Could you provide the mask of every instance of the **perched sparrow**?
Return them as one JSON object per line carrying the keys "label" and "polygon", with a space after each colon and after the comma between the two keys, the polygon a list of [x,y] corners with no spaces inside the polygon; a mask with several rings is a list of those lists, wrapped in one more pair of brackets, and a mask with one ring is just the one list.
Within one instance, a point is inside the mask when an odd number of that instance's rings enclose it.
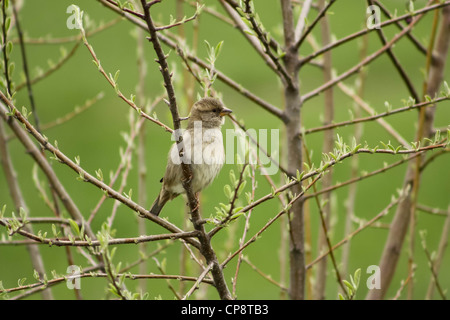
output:
{"label": "perched sparrow", "polygon": [[192,191],[196,194],[206,187],[213,181],[220,171],[224,163],[225,157],[221,127],[224,122],[224,116],[229,114],[233,111],[224,107],[222,103],[218,100],[213,98],[203,98],[194,104],[188,122],[187,128],[183,134],[184,151],[180,158],[176,142],[170,149],[167,166],[164,177],[161,179],[162,185],[161,191],[151,207],[150,212],[155,215],[158,215],[166,202],[173,199],[185,191],[182,183],[183,175],[181,163],[190,164],[193,176],[191,183]]}

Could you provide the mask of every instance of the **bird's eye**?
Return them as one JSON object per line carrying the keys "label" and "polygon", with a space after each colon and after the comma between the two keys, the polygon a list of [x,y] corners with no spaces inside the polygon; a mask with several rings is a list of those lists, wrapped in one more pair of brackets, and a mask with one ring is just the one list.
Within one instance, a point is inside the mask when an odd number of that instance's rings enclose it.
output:
{"label": "bird's eye", "polygon": [[214,114],[215,113],[219,112],[218,111],[217,107],[216,109],[213,109]]}

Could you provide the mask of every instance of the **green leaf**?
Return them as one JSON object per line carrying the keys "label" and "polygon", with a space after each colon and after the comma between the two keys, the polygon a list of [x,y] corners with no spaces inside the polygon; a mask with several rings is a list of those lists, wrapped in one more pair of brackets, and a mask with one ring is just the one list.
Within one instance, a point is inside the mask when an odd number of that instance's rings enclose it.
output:
{"label": "green leaf", "polygon": [[27,278],[23,278],[18,280],[18,285],[19,287],[23,286]]}
{"label": "green leaf", "polygon": [[117,70],[114,76],[114,82],[117,82],[118,79],[120,74],[120,70]]}
{"label": "green leaf", "polygon": [[95,171],[97,178],[101,181],[103,181],[103,177],[104,178],[102,170],[99,168],[99,169]]}
{"label": "green leaf", "polygon": [[4,214],[6,210],[7,205],[5,203],[0,211],[0,218],[1,220],[4,216]]}
{"label": "green leaf", "polygon": [[76,235],[80,235],[80,229],[77,222],[71,219],[68,220],[71,227],[73,231]]}
{"label": "green leaf", "polygon": [[444,94],[446,97],[450,97],[450,88],[447,82],[448,81],[444,81],[443,83],[444,89]]}
{"label": "green leaf", "polygon": [[11,54],[13,47],[13,43],[10,41],[8,41],[6,47],[6,52],[8,56]]}
{"label": "green leaf", "polygon": [[245,188],[245,187],[247,183],[248,182],[244,180],[239,187],[237,193],[238,196],[240,196]]}
{"label": "green leaf", "polygon": [[349,293],[351,296],[354,289],[353,285],[348,281],[347,280],[343,280],[341,281],[345,284],[349,291]]}
{"label": "green leaf", "polygon": [[223,45],[223,42],[225,41],[220,41],[216,47],[215,48],[215,57],[217,58],[219,55],[221,51],[221,49]]}
{"label": "green leaf", "polygon": [[15,69],[15,64],[16,63],[12,62],[9,64],[9,68],[8,72],[10,77],[12,77],[13,73]]}
{"label": "green leaf", "polygon": [[38,271],[34,269],[33,276],[37,281],[40,281],[40,277]]}
{"label": "green leaf", "polygon": [[409,13],[413,13],[415,11],[414,6],[414,2],[411,0],[409,2]]}
{"label": "green leaf", "polygon": [[52,231],[55,238],[57,237],[57,233],[56,226],[55,224],[52,224]]}
{"label": "green leaf", "polygon": [[237,180],[235,175],[234,170],[231,169],[229,173],[229,177],[231,182],[233,186],[237,186],[236,185]]}
{"label": "green leaf", "polygon": [[354,274],[354,286],[356,290],[359,286],[361,274],[361,270],[360,268],[356,270]]}
{"label": "green leaf", "polygon": [[224,192],[227,198],[230,199],[232,198],[232,193],[231,188],[228,184],[224,186]]}
{"label": "green leaf", "polygon": [[10,30],[9,29],[11,24],[11,18],[9,17],[6,18],[5,26],[6,32]]}
{"label": "green leaf", "polygon": [[19,214],[22,220],[22,225],[23,225],[27,223],[28,223],[27,216],[27,214],[25,210],[21,207],[20,206],[19,213]]}

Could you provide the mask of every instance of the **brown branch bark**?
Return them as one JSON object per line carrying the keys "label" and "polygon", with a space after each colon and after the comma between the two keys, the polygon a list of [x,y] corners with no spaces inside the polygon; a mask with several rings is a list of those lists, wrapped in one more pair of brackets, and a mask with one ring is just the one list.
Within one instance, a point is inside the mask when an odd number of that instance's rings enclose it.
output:
{"label": "brown branch bark", "polygon": [[[319,227],[318,250],[319,253],[327,249],[329,242],[328,234],[326,232],[330,226],[331,202],[331,193],[325,193],[322,198],[326,203],[322,208],[318,197],[316,197],[320,212],[323,226]],[[316,272],[315,299],[321,300],[325,300],[327,273],[327,259],[323,259],[318,266]],[[334,99],[333,88],[330,88],[324,92],[324,125],[330,125],[334,120]],[[323,74],[324,82],[326,83],[332,80],[332,52],[326,52],[323,57]],[[330,27],[328,17],[324,16],[320,22],[322,43],[324,47],[331,42]],[[334,130],[327,130],[324,134],[323,145],[322,152],[327,154],[333,151],[334,143]],[[330,172],[322,178],[322,188],[326,189],[332,185],[333,176]],[[327,6],[324,0],[320,0],[318,4],[322,11],[326,11],[335,1],[330,1]],[[337,276],[340,286],[342,286],[338,268],[334,263]],[[334,256],[331,256],[334,261]],[[344,290],[343,294],[347,293]]]}
{"label": "brown branch bark", "polygon": [[[287,158],[288,164],[287,170],[291,176],[295,176],[297,170],[302,172],[302,144],[300,135],[301,123],[301,108],[303,103],[300,95],[298,75],[299,68],[298,51],[295,45],[295,28],[292,8],[290,0],[281,0],[281,4],[283,20],[284,37],[286,54],[283,58],[286,69],[292,79],[293,85],[284,87],[285,113],[287,121],[285,126],[288,152]],[[297,201],[292,204],[289,214],[291,218],[289,222],[290,230],[290,245],[289,249],[290,261],[290,277],[289,294],[291,299],[296,300],[303,300],[305,297],[305,282],[306,278],[305,267],[304,231],[303,208],[303,201]],[[299,194],[302,192],[300,184],[296,184],[292,189],[293,194]]]}
{"label": "brown branch bark", "polygon": [[[205,230],[199,210],[199,205],[196,197],[191,187],[191,182],[193,174],[189,164],[181,163],[184,178],[183,182],[183,186],[185,190],[191,213],[191,219],[194,229],[198,231],[198,239],[200,243],[200,252],[205,258],[208,265],[212,265],[211,273],[215,283],[215,286],[222,300],[231,300],[232,298],[224,278],[223,270],[211,245],[210,238]],[[179,153],[183,152],[183,139],[180,133],[180,118],[178,112],[177,102],[171,78],[172,76],[169,70],[165,54],[162,49],[158,35],[150,13],[151,4],[154,4],[160,1],[148,3],[144,0],[140,0],[144,11],[144,18],[150,35],[149,39],[158,58],[157,61],[160,65],[160,69],[168,96],[170,112],[171,112],[174,126],[175,136]]]}
{"label": "brown branch bark", "polygon": [[[22,194],[9,152],[5,136],[4,123],[3,119],[0,119],[0,162],[3,168],[13,202],[15,207],[16,213],[19,213],[21,208],[28,213],[28,209]],[[43,259],[37,246],[33,244],[28,244],[27,247],[34,269],[38,272],[41,279],[44,278],[45,271]],[[53,295],[51,289],[47,289],[42,292],[42,296],[44,300],[53,300]],[[32,232],[32,226],[24,226],[24,230]]]}
{"label": "brown branch bark", "polygon": [[[394,275],[410,220],[411,210],[413,203],[411,195],[407,195],[398,205],[382,255],[379,265],[381,271],[381,289],[370,291],[366,298],[371,300],[378,299],[383,299],[390,285],[392,279]],[[436,45],[434,50],[438,58],[431,66],[428,76],[428,85],[427,94],[433,97],[438,91],[443,78],[443,74],[445,70],[445,64],[450,42],[450,7],[445,7],[442,11],[442,18],[440,24],[440,31],[436,41]],[[433,132],[434,112],[434,107],[425,112],[425,118],[423,124],[423,137],[427,137]],[[415,164],[408,166],[404,181],[404,186],[413,186],[414,181],[419,184],[418,179],[415,179]]]}

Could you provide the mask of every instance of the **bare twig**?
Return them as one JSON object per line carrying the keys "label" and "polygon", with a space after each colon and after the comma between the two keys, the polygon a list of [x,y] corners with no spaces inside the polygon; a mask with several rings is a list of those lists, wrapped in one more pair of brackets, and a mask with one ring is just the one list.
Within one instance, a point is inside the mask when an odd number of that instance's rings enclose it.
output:
{"label": "bare twig", "polygon": [[22,30],[15,3],[17,1],[13,0],[11,2],[13,14],[15,19],[16,29],[17,29],[20,46],[21,51],[23,68],[25,76],[29,100],[35,123],[36,129],[40,132],[40,125],[39,118],[37,113],[35,101],[32,88],[28,65],[28,61],[26,53],[25,45],[24,43]]}
{"label": "bare twig", "polygon": [[213,264],[212,263],[207,266],[207,267],[201,274],[197,279],[197,280],[195,283],[182,299],[183,300],[187,300],[192,294],[197,288],[198,290],[199,285],[204,279],[212,268],[213,266]]}
{"label": "bare twig", "polygon": [[430,253],[428,250],[426,242],[426,234],[425,232],[421,232],[422,243],[422,247],[426,257],[428,261],[428,265],[429,265],[432,276],[432,278],[433,282],[436,287],[438,292],[442,299],[443,300],[447,300],[446,296],[440,284],[436,270],[435,263],[434,259],[432,258]]}
{"label": "bare twig", "polygon": [[304,134],[308,134],[325,130],[328,130],[340,127],[359,123],[381,119],[391,115],[407,111],[414,109],[418,109],[426,107],[433,107],[437,103],[448,100],[450,99],[449,97],[440,97],[430,101],[420,102],[415,104],[403,107],[398,108],[381,113],[371,116],[361,118],[357,119],[349,120],[338,123],[330,124],[323,126],[315,128],[309,129],[304,130]]}
{"label": "bare twig", "polygon": [[[72,57],[73,57],[79,47],[81,43],[82,42],[77,42],[68,53],[63,56],[56,64],[52,66],[46,71],[29,80],[29,84],[33,85],[46,78],[58,70]],[[16,90],[19,91],[26,87],[28,84],[28,82],[26,81],[17,85]]]}
{"label": "bare twig", "polygon": [[423,17],[423,14],[418,14],[420,15],[415,16],[412,21],[408,26],[395,36],[380,49],[375,52],[367,57],[362,61],[356,65],[332,80],[327,82],[318,88],[302,96],[302,100],[306,101],[316,96],[327,89],[333,86],[349,77],[360,70],[364,66],[370,63],[379,57],[388,50],[399,40],[408,32],[412,29],[417,22]]}
{"label": "bare twig", "polygon": [[[304,58],[300,60],[301,65],[302,65],[330,50],[331,50],[349,41],[353,40],[370,32],[374,31],[374,29],[365,28],[362,30],[354,33],[341,39],[336,41]],[[450,5],[450,1],[447,1],[433,5],[427,6],[412,13],[409,13],[381,23],[379,27],[383,27],[418,16],[430,11],[438,9]],[[402,29],[401,33],[405,32],[407,35],[410,31],[409,26]]]}
{"label": "bare twig", "polygon": [[[393,207],[399,203],[400,198],[393,201],[384,209],[373,218],[367,222],[367,223],[355,230],[349,234],[343,239],[333,246],[332,248],[333,252],[335,250],[344,244],[351,239],[356,235],[377,221],[388,214],[389,210]],[[327,256],[331,251],[330,249],[329,251],[322,254],[309,264],[305,267],[308,269],[310,268],[317,263]]]}
{"label": "bare twig", "polygon": [[302,36],[296,39],[298,39],[295,44],[295,46],[298,50],[304,41],[314,28],[319,21],[323,18],[329,9],[335,2],[337,0],[330,0],[326,5],[322,6],[321,5],[321,10],[318,14],[314,21],[310,24],[303,34],[299,33],[300,34],[297,34]]}
{"label": "bare twig", "polygon": [[[446,217],[442,231],[441,238],[439,243],[437,252],[432,264],[431,269],[433,276],[433,278],[431,279],[427,290],[426,299],[432,299],[434,290],[436,286],[436,282],[434,278],[436,279],[439,272],[448,242],[448,238],[450,231],[450,205],[446,213]],[[416,207],[420,208],[419,206]]]}

